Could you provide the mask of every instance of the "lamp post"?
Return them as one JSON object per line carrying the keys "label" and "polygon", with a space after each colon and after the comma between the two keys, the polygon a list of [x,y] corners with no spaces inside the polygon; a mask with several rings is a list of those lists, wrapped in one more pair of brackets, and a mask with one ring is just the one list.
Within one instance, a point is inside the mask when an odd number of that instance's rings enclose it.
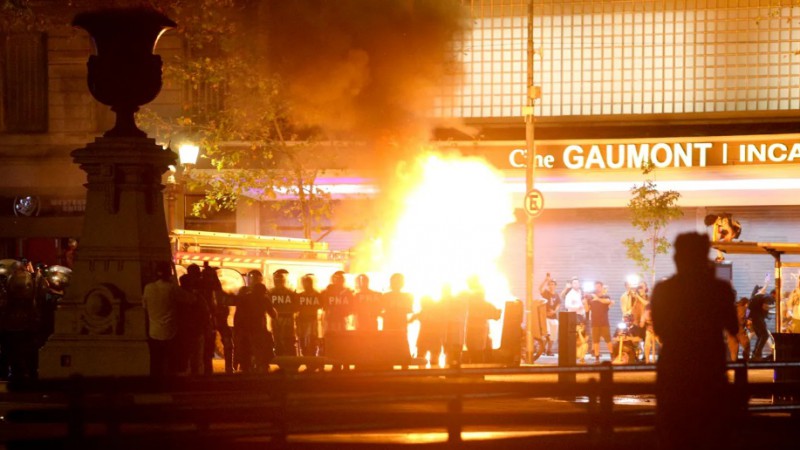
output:
{"label": "lamp post", "polygon": [[[541,89],[534,85],[534,67],[533,63],[535,52],[533,38],[533,19],[534,11],[533,0],[528,0],[527,44],[526,99],[526,104],[523,109],[526,123],[526,194],[532,192],[535,186],[535,167],[536,161],[534,111],[535,100],[541,96]],[[525,254],[526,286],[526,308],[528,312],[526,322],[527,361],[531,361],[534,353],[533,344],[532,325],[536,317],[533,306],[534,292],[534,235],[534,218],[527,214],[526,219],[526,250]]]}
{"label": "lamp post", "polygon": [[168,231],[172,232],[178,224],[177,199],[179,194],[185,192],[185,176],[196,163],[199,155],[199,146],[190,143],[186,143],[179,146],[178,152],[180,167],[169,166],[170,174],[167,179],[165,192],[167,201],[168,211]]}

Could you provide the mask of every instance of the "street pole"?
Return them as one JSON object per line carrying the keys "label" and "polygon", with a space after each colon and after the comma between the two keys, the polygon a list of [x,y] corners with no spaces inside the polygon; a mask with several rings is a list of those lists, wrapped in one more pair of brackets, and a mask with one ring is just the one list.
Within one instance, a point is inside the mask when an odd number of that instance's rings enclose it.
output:
{"label": "street pole", "polygon": [[[535,90],[533,78],[533,59],[534,55],[533,36],[533,0],[528,0],[527,45],[527,95],[525,111],[526,131],[526,194],[534,189],[535,166],[534,113]],[[533,351],[533,344],[532,325],[537,318],[533,307],[534,293],[534,228],[533,217],[526,215],[526,306],[528,313],[526,330],[527,356],[527,361],[532,363]]]}
{"label": "street pole", "polygon": [[165,188],[167,203],[167,228],[169,234],[175,229],[176,223],[176,204],[178,189],[174,174],[170,174],[167,181]]}

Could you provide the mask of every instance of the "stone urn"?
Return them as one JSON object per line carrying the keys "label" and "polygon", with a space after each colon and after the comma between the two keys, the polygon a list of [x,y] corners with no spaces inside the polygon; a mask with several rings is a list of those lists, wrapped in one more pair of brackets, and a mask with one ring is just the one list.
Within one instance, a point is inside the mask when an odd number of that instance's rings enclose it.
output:
{"label": "stone urn", "polygon": [[75,18],[74,25],[88,31],[92,38],[93,50],[88,62],[88,86],[93,96],[117,113],[116,125],[103,136],[71,153],[74,160],[87,175],[85,218],[70,283],[55,313],[53,333],[39,352],[39,376],[43,378],[62,378],[74,375],[93,376],[140,376],[149,374],[149,354],[146,315],[142,305],[143,285],[153,280],[156,266],[172,260],[162,194],[162,176],[177,159],[173,151],[164,149],[135,126],[134,114],[140,106],[153,100],[161,90],[162,60],[152,53],[160,35],[176,24],[154,10],[128,8],[82,13]]}
{"label": "stone urn", "polygon": [[116,114],[116,125],[103,135],[107,137],[146,137],[145,133],[137,128],[134,117],[140,106],[151,102],[159,94],[162,84],[162,61],[160,56],[152,54],[160,36],[167,30],[177,26],[172,20],[155,10],[142,8],[121,8],[100,10],[78,14],[73,21],[73,26],[86,30],[91,36],[93,53],[88,59],[88,86],[91,93],[98,101],[109,106]]}

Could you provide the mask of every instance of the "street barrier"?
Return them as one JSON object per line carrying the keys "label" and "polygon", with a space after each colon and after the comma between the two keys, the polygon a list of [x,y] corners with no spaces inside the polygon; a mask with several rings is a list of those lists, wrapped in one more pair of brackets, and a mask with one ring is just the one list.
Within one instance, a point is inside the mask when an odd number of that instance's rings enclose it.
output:
{"label": "street barrier", "polygon": [[[265,375],[222,375],[206,377],[144,378],[74,378],[58,380],[12,382],[9,386],[10,395],[47,394],[52,404],[11,411],[5,418],[9,423],[62,425],[66,432],[49,436],[11,439],[6,446],[10,449],[47,448],[139,448],[168,441],[180,448],[208,448],[230,444],[241,438],[267,437],[276,443],[285,442],[288,436],[329,432],[361,432],[371,430],[446,430],[449,443],[458,445],[465,427],[558,425],[580,427],[593,439],[608,439],[618,430],[654,426],[653,411],[614,411],[615,396],[655,395],[655,383],[614,381],[614,374],[655,371],[654,365],[613,366],[607,363],[597,366],[439,369],[368,372],[284,373]],[[732,363],[727,367],[735,373],[732,394],[738,399],[737,424],[766,413],[789,413],[796,421],[800,410],[800,383],[793,381],[766,383],[748,383],[748,369],[800,369],[800,362],[768,362],[764,363]],[[586,411],[574,413],[513,411],[487,413],[465,410],[464,402],[483,399],[518,399],[523,398],[556,398],[586,401]],[[534,374],[569,375],[598,375],[587,382],[548,382],[514,378]],[[402,404],[431,405],[421,411],[389,410],[390,405]],[[747,406],[752,396],[771,397],[776,401]],[[506,376],[508,381],[492,382],[483,377]]]}

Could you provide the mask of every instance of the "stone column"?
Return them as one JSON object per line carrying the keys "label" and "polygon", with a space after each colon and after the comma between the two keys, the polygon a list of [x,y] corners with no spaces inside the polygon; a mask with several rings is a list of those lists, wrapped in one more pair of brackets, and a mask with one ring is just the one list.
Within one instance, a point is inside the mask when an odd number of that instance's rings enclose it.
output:
{"label": "stone column", "polygon": [[[143,285],[154,279],[154,265],[160,261],[170,261],[172,257],[164,211],[162,176],[176,160],[176,154],[157,145],[134,125],[133,112],[156,96],[161,86],[161,59],[151,53],[158,36],[175,23],[156,12],[138,9],[118,9],[78,15],[73,24],[91,32],[97,53],[89,59],[89,87],[94,96],[117,112],[117,126],[94,142],[72,153],[73,159],[87,174],[87,199],[84,226],[70,286],[56,312],[55,331],[39,354],[39,375],[43,378],[55,378],[79,374],[87,376],[118,376],[147,375],[149,371],[149,354],[144,311],[141,305]],[[137,44],[148,51],[137,51]]]}
{"label": "stone column", "polygon": [[56,312],[55,333],[40,352],[40,373],[42,377],[58,377],[79,373],[85,375],[146,375],[150,366],[144,315],[141,305],[143,285],[154,278],[154,262],[171,260],[171,251],[165,223],[161,176],[175,160],[175,153],[164,150],[150,138],[134,138],[102,137],[86,147],[72,152],[73,159],[87,174],[87,198],[85,223],[73,273],[72,282]]}

